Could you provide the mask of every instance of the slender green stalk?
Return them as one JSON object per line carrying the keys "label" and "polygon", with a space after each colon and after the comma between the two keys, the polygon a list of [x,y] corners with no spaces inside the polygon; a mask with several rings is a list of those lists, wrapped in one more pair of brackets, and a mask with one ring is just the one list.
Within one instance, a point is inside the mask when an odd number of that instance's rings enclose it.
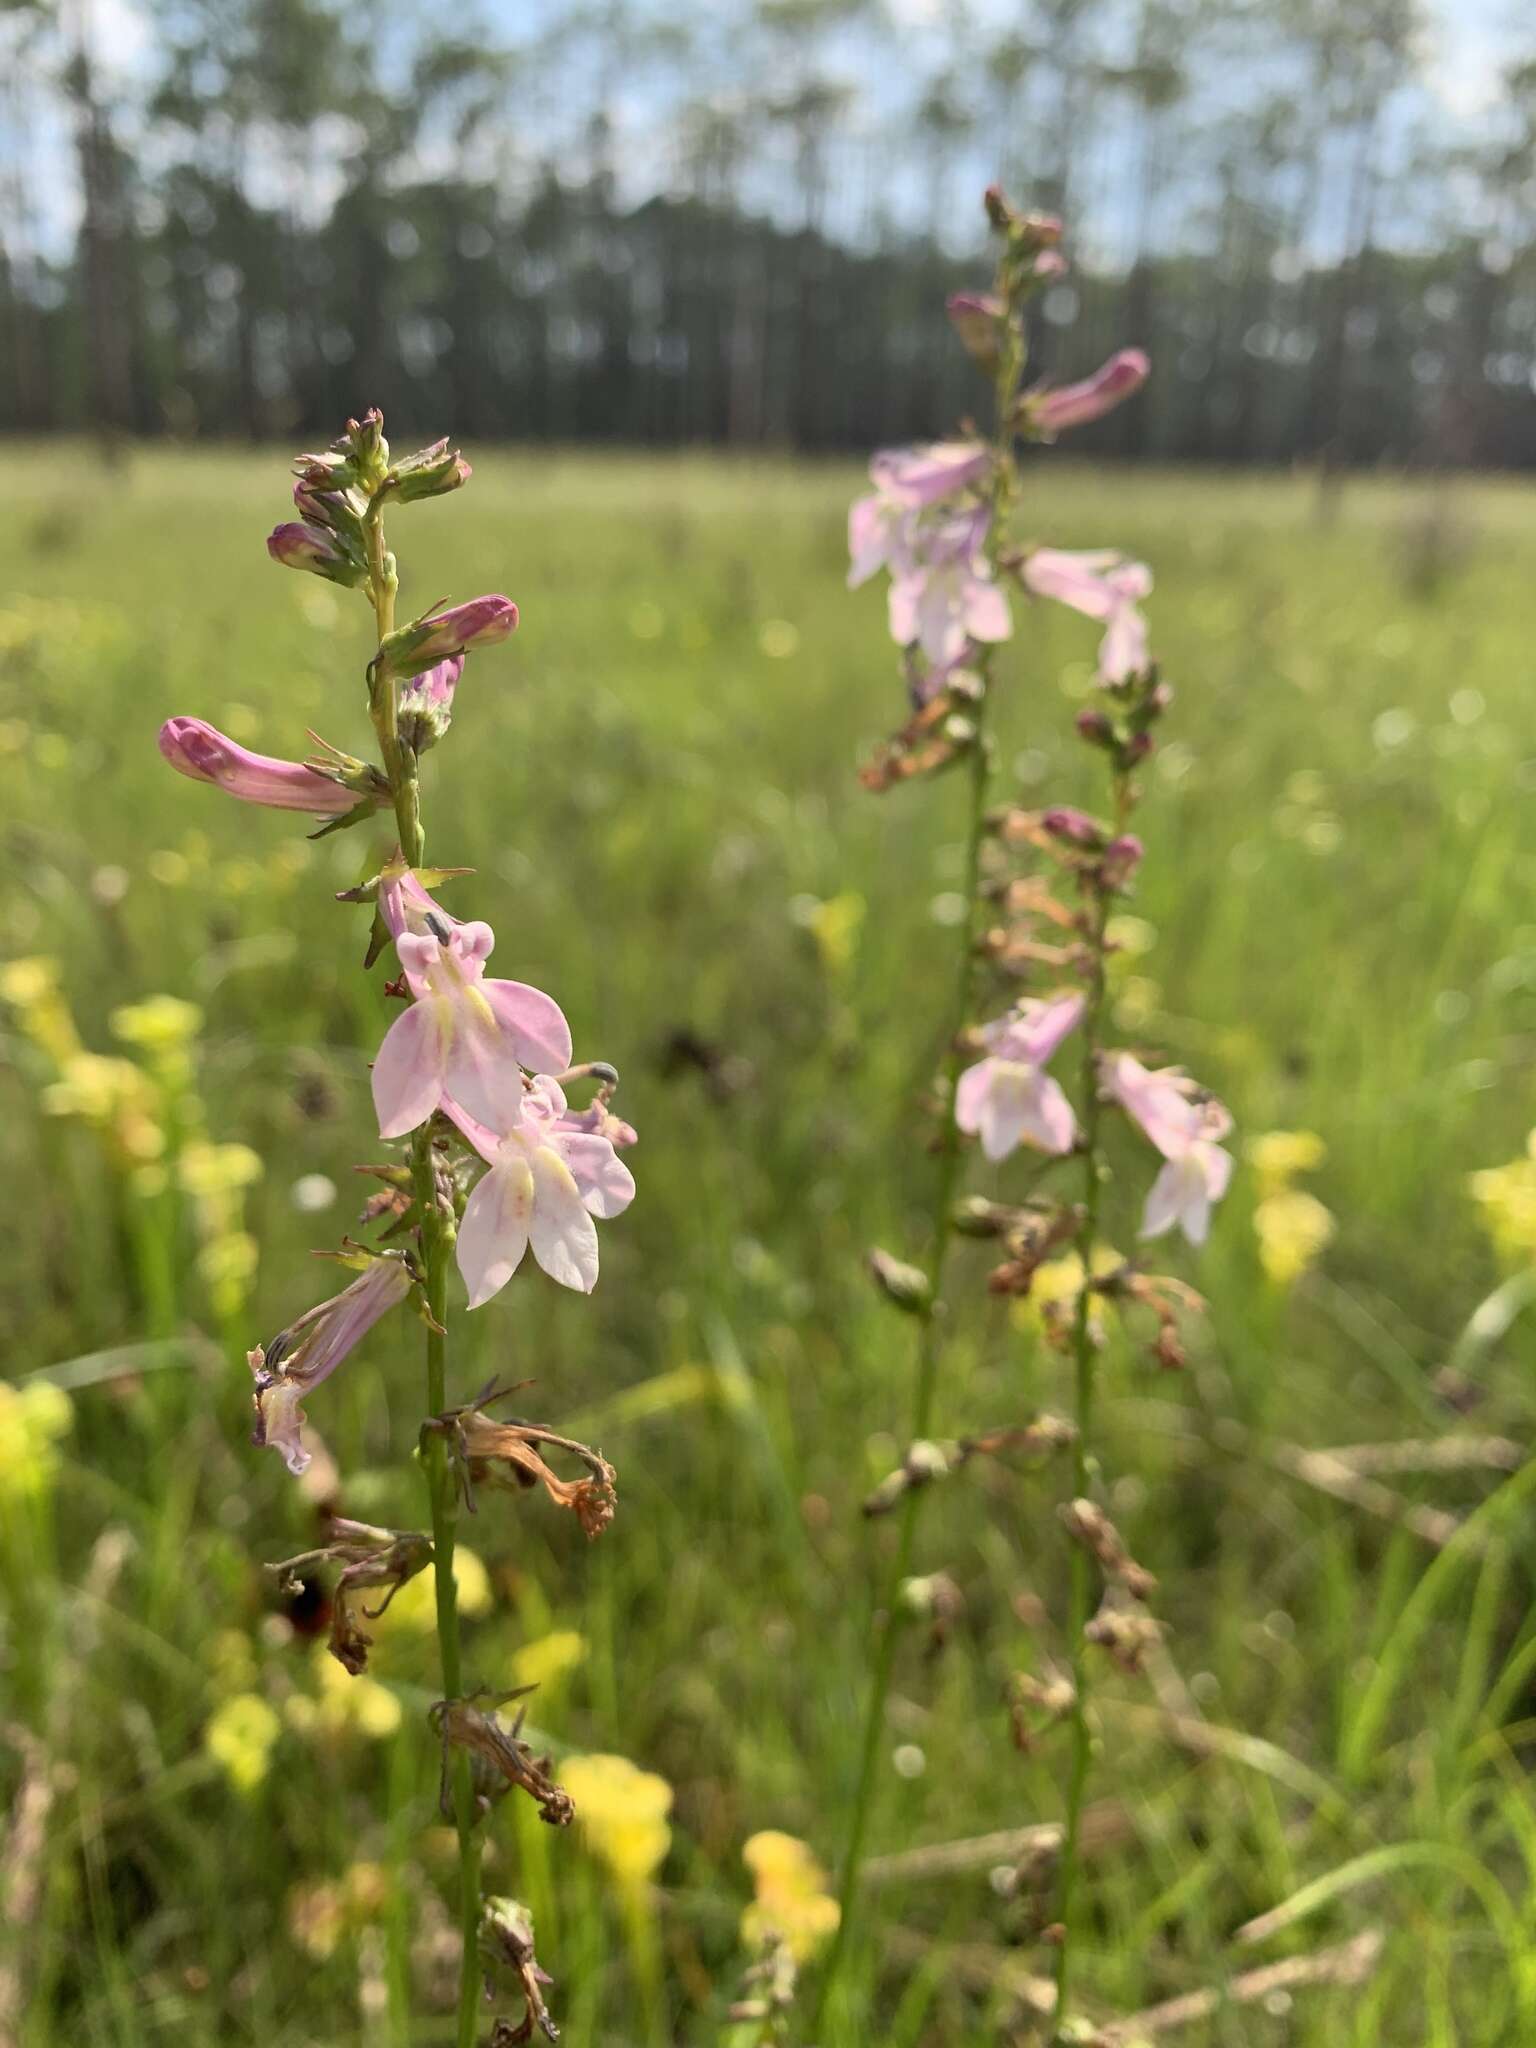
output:
{"label": "slender green stalk", "polygon": [[[960,927],[960,942],[944,1072],[944,1116],[927,1265],[928,1301],[922,1312],[910,1429],[912,1442],[927,1436],[931,1430],[942,1336],[941,1292],[953,1232],[952,1218],[962,1155],[959,1131],[947,1109],[965,1057],[958,1042],[969,1018],[975,974],[975,951],[981,856],[990,768],[985,736],[979,730],[970,761],[966,866],[963,887],[966,912]],[[897,1544],[877,1601],[879,1634],[862,1734],[858,1777],[843,1866],[838,1927],[823,1970],[812,2034],[820,2029],[849,1946],[888,1700],[900,1630],[898,1602],[901,1583],[911,1574],[919,1512],[926,1488],[909,1489],[900,1505]]]}
{"label": "slender green stalk", "polygon": [[[1073,1323],[1074,1398],[1073,1493],[1078,1499],[1088,1495],[1094,1472],[1092,1433],[1094,1419],[1096,1346],[1092,1325],[1091,1275],[1106,1170],[1099,1151],[1102,1110],[1098,1066],[1106,990],[1106,935],[1112,898],[1109,889],[1099,888],[1089,932],[1091,967],[1082,1031],[1082,1220],[1074,1240],[1082,1274]],[[1055,2034],[1066,2020],[1074,1950],[1073,1914],[1081,1862],[1081,1827],[1093,1746],[1088,1711],[1089,1676],[1085,1632],[1093,1608],[1094,1565],[1085,1550],[1075,1543],[1072,1550],[1068,1634],[1073,1701],[1070,1713],[1071,1757],[1058,1881]],[[1117,777],[1115,791],[1116,824],[1123,824],[1128,804],[1125,779]]]}
{"label": "slender green stalk", "polygon": [[[446,1310],[448,1257],[451,1247],[438,1197],[430,1121],[414,1134],[411,1159],[429,1321],[426,1342],[426,1413],[435,1416],[446,1410]],[[480,1910],[480,1853],[469,1758],[456,1746],[449,1753],[448,1777],[458,1841],[462,1951],[456,2035],[457,2048],[473,2048],[478,2029],[481,1977],[478,1949]],[[437,1634],[444,1698],[459,1699],[463,1690],[454,1565],[457,1507],[444,1438],[434,1431],[425,1441],[422,1457],[429,1497],[434,1559]],[[372,712],[395,810],[402,855],[411,867],[420,866],[424,853],[416,754],[399,736],[397,682],[376,674],[372,686]],[[374,502],[367,519],[371,590],[380,644],[393,629],[397,571],[384,543],[380,506]]]}

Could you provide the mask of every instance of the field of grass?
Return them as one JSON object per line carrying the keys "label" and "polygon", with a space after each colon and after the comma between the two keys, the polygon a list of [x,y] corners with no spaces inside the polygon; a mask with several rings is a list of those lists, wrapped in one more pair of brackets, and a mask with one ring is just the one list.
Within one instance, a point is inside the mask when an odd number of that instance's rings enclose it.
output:
{"label": "field of grass", "polygon": [[[1536,842],[1529,486],[1350,484],[1325,520],[1305,481],[1089,472],[1042,459],[1029,523],[1060,546],[1120,545],[1154,564],[1153,639],[1179,695],[1144,807],[1138,945],[1116,989],[1124,1036],[1187,1063],[1232,1105],[1241,1133],[1314,1130],[1328,1153],[1304,1184],[1335,1217],[1334,1239],[1294,1287],[1265,1280],[1245,1167],[1189,1277],[1213,1303],[1182,1376],[1109,1337],[1101,1449],[1119,1527],[1160,1580],[1168,1649],[1145,1680],[1103,1673],[1082,2008],[1098,2023],[1206,1989],[1211,2009],[1166,2037],[1202,2048],[1512,2043],[1536,2037],[1536,1674],[1528,1289],[1532,1195],[1495,1248],[1467,1180],[1522,1153],[1536,1110]],[[527,1275],[453,1330],[452,1392],[529,1378],[523,1410],[601,1446],[619,1469],[619,1517],[594,1545],[540,1500],[486,1499],[467,1525],[470,1681],[503,1689],[542,1671],[531,1718],[554,1753],[619,1752],[672,1786],[671,1846],[652,1899],[627,1913],[590,1850],[507,1801],[491,1822],[491,1882],[531,1905],[567,2043],[714,2042],[742,1966],[743,1840],[780,1827],[835,1864],[853,1789],[872,1592],[892,1529],[857,1506],[903,1448],[912,1333],[869,1289],[866,1248],[919,1253],[933,1174],[922,1100],[938,1054],[963,793],[958,779],[865,795],[856,764],[903,712],[877,591],[844,591],[843,518],[856,470],[475,451],[472,488],[393,524],[409,601],[505,589],[524,612],[512,645],[471,662],[452,736],[425,764],[430,856],[477,867],[473,909],[497,925],[497,965],[558,995],[584,1055],[618,1065],[640,1197],[602,1236],[603,1280],[588,1302]],[[383,828],[306,843],[302,821],[238,807],[169,773],[153,743],[165,715],[196,712],[267,752],[302,752],[304,728],[364,751],[366,606],[266,561],[263,534],[286,510],[283,456],[154,454],[102,472],[82,450],[8,449],[0,549],[0,953],[54,963],[83,1047],[156,1069],[139,1099],[117,1071],[74,1066],[41,969],[10,966],[0,1018],[0,1278],[9,1380],[71,1391],[0,1407],[2,2038],[22,2048],[431,2043],[452,2038],[448,1834],[435,1827],[434,1652],[422,1601],[383,1622],[368,1680],[348,1681],[259,1569],[314,1540],[313,1498],[249,1441],[246,1352],[329,1289],[309,1254],[357,1226],[356,1162],[377,1159],[365,1074],[386,1007],[360,966],[368,914],[331,899],[375,868]],[[1008,1676],[1055,1655],[1067,1560],[1054,1513],[1064,1474],[989,1465],[935,1493],[921,1532],[922,1569],[950,1573],[966,1603],[937,1652],[916,1627],[902,1646],[873,1838],[881,1858],[1050,1820],[1062,1809],[1062,1739],[1021,1755],[1008,1738]],[[1042,1873],[989,1847],[876,1868],[853,2019],[821,2048],[918,2048],[1035,2038]],[[309,1403],[355,1516],[419,1526],[420,1334],[400,1317]],[[1084,621],[1024,613],[996,711],[1004,792],[1092,798],[1070,721],[1094,648]],[[1064,1404],[1065,1366],[985,1285],[982,1247],[965,1255],[939,1401],[945,1434]],[[1244,1984],[1243,1973],[1379,1933],[1380,1960],[1356,1985]],[[117,1010],[168,993],[202,1010],[189,1070]],[[1374,1487],[1309,1450],[1411,1444]],[[1275,1931],[1237,1943],[1240,1925],[1294,1899]],[[1130,1242],[1131,1175],[1107,1235]]]}

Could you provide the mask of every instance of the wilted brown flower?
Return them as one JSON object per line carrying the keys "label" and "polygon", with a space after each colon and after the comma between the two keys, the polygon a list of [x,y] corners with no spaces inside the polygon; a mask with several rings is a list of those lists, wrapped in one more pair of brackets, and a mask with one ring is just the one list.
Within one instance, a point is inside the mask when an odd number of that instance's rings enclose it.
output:
{"label": "wilted brown flower", "polygon": [[[475,1487],[481,1484],[525,1490],[539,1485],[556,1505],[573,1511],[589,1540],[598,1536],[611,1523],[616,1507],[616,1472],[595,1450],[537,1424],[518,1419],[499,1422],[485,1413],[487,1407],[514,1389],[483,1394],[475,1403],[431,1419],[424,1428],[447,1437],[467,1509],[475,1511]],[[540,1444],[566,1452],[587,1466],[588,1477],[575,1481],[562,1480],[539,1453]]]}
{"label": "wilted brown flower", "polygon": [[1061,1504],[1058,1513],[1069,1533],[1091,1553],[1106,1576],[1139,1600],[1145,1600],[1157,1587],[1157,1579],[1131,1557],[1114,1525],[1095,1503],[1083,1498]]}
{"label": "wilted brown flower", "polygon": [[[285,1594],[300,1591],[303,1570],[332,1562],[343,1566],[334,1591],[329,1646],[332,1654],[354,1676],[365,1668],[372,1639],[362,1628],[357,1614],[372,1621],[384,1613],[400,1588],[430,1563],[434,1554],[430,1539],[423,1534],[384,1529],[338,1517],[330,1518],[331,1540],[322,1546],[266,1568]],[[369,1587],[387,1586],[388,1591],[378,1607],[352,1609],[351,1596]]]}
{"label": "wilted brown flower", "polygon": [[[450,1748],[455,1744],[469,1752],[474,1770],[474,1791],[484,1811],[513,1787],[524,1790],[540,1807],[540,1817],[551,1826],[568,1826],[576,1814],[573,1800],[550,1776],[551,1758],[538,1756],[520,1737],[526,1711],[521,1708],[509,1729],[495,1709],[530,1693],[534,1687],[524,1687],[503,1695],[475,1694],[468,1698],[437,1701],[429,1711],[429,1720],[443,1741],[442,1811],[451,1818],[453,1809],[448,1785]],[[475,1703],[483,1698],[492,1702],[488,1712]]]}

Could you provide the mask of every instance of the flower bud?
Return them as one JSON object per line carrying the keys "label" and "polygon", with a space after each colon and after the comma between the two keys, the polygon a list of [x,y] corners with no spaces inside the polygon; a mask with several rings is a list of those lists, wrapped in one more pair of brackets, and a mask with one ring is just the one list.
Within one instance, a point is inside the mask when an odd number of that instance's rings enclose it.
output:
{"label": "flower bud", "polygon": [[159,728],[158,745],[166,762],[191,779],[215,785],[240,800],[276,808],[336,817],[353,809],[364,791],[350,788],[304,764],[261,755],[244,748],[201,719],[175,716]]}
{"label": "flower bud", "polygon": [[268,551],[273,560],[284,566],[307,571],[347,587],[357,587],[367,580],[367,566],[351,554],[336,535],[324,528],[308,524],[288,523],[276,527],[267,540]]}
{"label": "flower bud", "polygon": [[1044,440],[1051,440],[1064,430],[1099,419],[1137,392],[1150,374],[1150,360],[1142,350],[1128,349],[1117,352],[1090,378],[1053,390],[1038,387],[1024,396],[1018,410],[1018,423]]}
{"label": "flower bud", "polygon": [[389,636],[382,644],[378,661],[381,673],[401,679],[414,677],[444,661],[473,649],[493,645],[509,637],[519,622],[518,606],[502,595],[487,595],[425,618],[416,620]]}
{"label": "flower bud", "polygon": [[371,407],[360,420],[349,418],[347,422],[346,439],[359,478],[371,492],[382,482],[389,465],[389,446],[383,432],[383,414],[379,408]]}
{"label": "flower bud", "polygon": [[392,467],[390,481],[393,498],[406,503],[441,495],[458,488],[468,481],[472,473],[471,466],[445,438],[398,461]]}
{"label": "flower bud", "polygon": [[467,656],[458,654],[445,658],[401,687],[398,702],[398,721],[401,737],[419,754],[425,751],[446,733],[450,725],[455,691]]}
{"label": "flower bud", "polygon": [[1123,888],[1143,859],[1143,846],[1138,837],[1131,834],[1123,834],[1115,839],[1105,848],[1101,863],[1101,875],[1106,886],[1114,889]]}
{"label": "flower bud", "polygon": [[1089,850],[1097,850],[1105,844],[1106,830],[1095,820],[1081,810],[1071,806],[1059,806],[1046,810],[1041,816],[1041,825],[1052,837],[1072,845]]}
{"label": "flower bud", "polygon": [[1006,1206],[992,1202],[978,1195],[966,1197],[955,1206],[951,1214],[951,1226],[958,1235],[973,1238],[985,1239],[997,1237],[1011,1227],[1018,1212]]}
{"label": "flower bud", "polygon": [[1089,744],[1101,747],[1108,747],[1114,744],[1114,732],[1109,718],[1100,710],[1089,708],[1078,713],[1075,723],[1079,735]]}
{"label": "flower bud", "polygon": [[870,1273],[880,1291],[895,1306],[908,1314],[927,1314],[932,1302],[932,1288],[926,1275],[919,1268],[899,1261],[881,1249],[875,1248],[869,1252],[867,1262]]}
{"label": "flower bud", "polygon": [[950,296],[947,302],[948,317],[967,352],[979,366],[990,373],[996,369],[1001,353],[1001,339],[1007,317],[1007,308],[1003,300],[992,294],[957,293]]}

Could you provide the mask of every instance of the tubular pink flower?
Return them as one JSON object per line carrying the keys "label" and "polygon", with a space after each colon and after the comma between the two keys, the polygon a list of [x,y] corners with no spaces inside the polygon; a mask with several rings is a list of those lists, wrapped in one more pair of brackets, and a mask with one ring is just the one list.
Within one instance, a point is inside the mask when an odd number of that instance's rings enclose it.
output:
{"label": "tubular pink flower", "polygon": [[910,448],[881,451],[871,460],[870,475],[880,494],[918,511],[953,496],[985,475],[992,461],[991,451],[979,442],[967,440],[918,445]]}
{"label": "tubular pink flower", "polygon": [[1080,994],[1064,994],[1044,1001],[1025,999],[1005,1016],[984,1027],[981,1033],[990,1055],[965,1070],[955,1088],[955,1118],[960,1131],[979,1136],[984,1154],[999,1162],[1025,1141],[1058,1156],[1069,1151],[1076,1139],[1076,1125],[1070,1103],[1058,1083],[1043,1069],[1082,1017],[1085,1002]]}
{"label": "tubular pink flower", "polygon": [[572,1041],[566,1018],[551,997],[525,983],[484,978],[484,964],[495,944],[492,929],[483,922],[459,923],[439,912],[413,875],[381,888],[381,907],[389,924],[386,892],[392,893],[394,914],[402,920],[395,947],[414,1002],[388,1029],[373,1066],[372,1085],[382,1138],[399,1137],[421,1125],[441,1105],[454,1104],[496,1129],[521,1115],[525,1067],[538,1072],[561,1071],[570,1064]]}
{"label": "tubular pink flower", "polygon": [[902,647],[918,646],[929,663],[944,670],[961,662],[970,642],[993,643],[1008,639],[1013,627],[1006,596],[992,579],[991,570],[981,552],[989,521],[984,507],[915,530],[911,564],[894,576],[888,595],[889,628],[893,639]]}
{"label": "tubular pink flower", "polygon": [[447,732],[451,723],[454,698],[467,658],[464,653],[447,657],[400,686],[398,696],[398,718],[400,730],[418,754],[426,750]]}
{"label": "tubular pink flower", "polygon": [[1033,594],[1055,600],[1107,626],[1099,651],[1099,679],[1110,683],[1144,672],[1149,662],[1147,627],[1137,605],[1152,592],[1151,570],[1112,551],[1077,552],[1035,547],[1025,559],[1021,573],[1024,584]]}
{"label": "tubular pink flower", "polygon": [[880,491],[859,498],[850,507],[848,518],[848,539],[850,559],[847,586],[851,589],[859,587],[884,567],[896,572],[909,565],[915,515],[909,507]]}
{"label": "tubular pink flower", "polygon": [[515,1117],[492,1129],[449,1104],[447,1111],[489,1166],[469,1197],[457,1236],[457,1258],[474,1309],[505,1287],[530,1247],[540,1268],[561,1285],[590,1293],[598,1278],[598,1243],[594,1219],[606,1220],[620,1214],[634,1198],[635,1183],[609,1136],[588,1127],[590,1113],[573,1115],[557,1082],[543,1076],[527,1086]]}
{"label": "tubular pink flower", "polygon": [[317,574],[346,586],[356,586],[366,580],[367,567],[347,551],[334,533],[319,525],[291,522],[277,526],[269,536],[267,543],[269,554],[280,565]]}
{"label": "tubular pink flower", "polygon": [[1040,437],[1049,440],[1065,430],[1099,419],[1137,392],[1150,376],[1150,359],[1139,348],[1118,351],[1090,378],[1052,390],[1041,386],[1026,395],[1022,405],[1025,419]]}
{"label": "tubular pink flower", "polygon": [[1149,1071],[1128,1052],[1107,1053],[1100,1061],[1100,1080],[1105,1094],[1120,1105],[1161,1153],[1166,1162],[1149,1193],[1140,1231],[1144,1239],[1159,1236],[1177,1224],[1193,1246],[1203,1244],[1208,1236],[1211,1206],[1227,1192],[1234,1162],[1219,1144],[1232,1130],[1231,1114],[1178,1069]]}
{"label": "tubular pink flower", "polygon": [[968,292],[954,293],[947,299],[946,310],[950,321],[967,352],[983,369],[994,370],[1000,358],[1002,336],[1008,313],[1006,302],[995,294]]}
{"label": "tubular pink flower", "polygon": [[169,764],[190,779],[210,784],[243,801],[279,809],[302,811],[317,815],[338,816],[353,809],[360,800],[358,794],[303,764],[260,754],[244,748],[201,719],[181,716],[168,719],[158,731],[159,750]]}
{"label": "tubular pink flower", "polygon": [[266,1346],[249,1352],[247,1359],[255,1379],[255,1424],[253,1443],[279,1449],[291,1473],[301,1474],[311,1462],[301,1434],[305,1416],[301,1400],[343,1362],[375,1324],[407,1295],[413,1281],[400,1253],[386,1253],[371,1262],[361,1276],[339,1295],[313,1307]]}
{"label": "tubular pink flower", "polygon": [[503,595],[488,595],[414,621],[395,631],[382,643],[378,660],[384,670],[400,679],[410,678],[452,657],[501,642],[510,636],[519,623],[518,606]]}

